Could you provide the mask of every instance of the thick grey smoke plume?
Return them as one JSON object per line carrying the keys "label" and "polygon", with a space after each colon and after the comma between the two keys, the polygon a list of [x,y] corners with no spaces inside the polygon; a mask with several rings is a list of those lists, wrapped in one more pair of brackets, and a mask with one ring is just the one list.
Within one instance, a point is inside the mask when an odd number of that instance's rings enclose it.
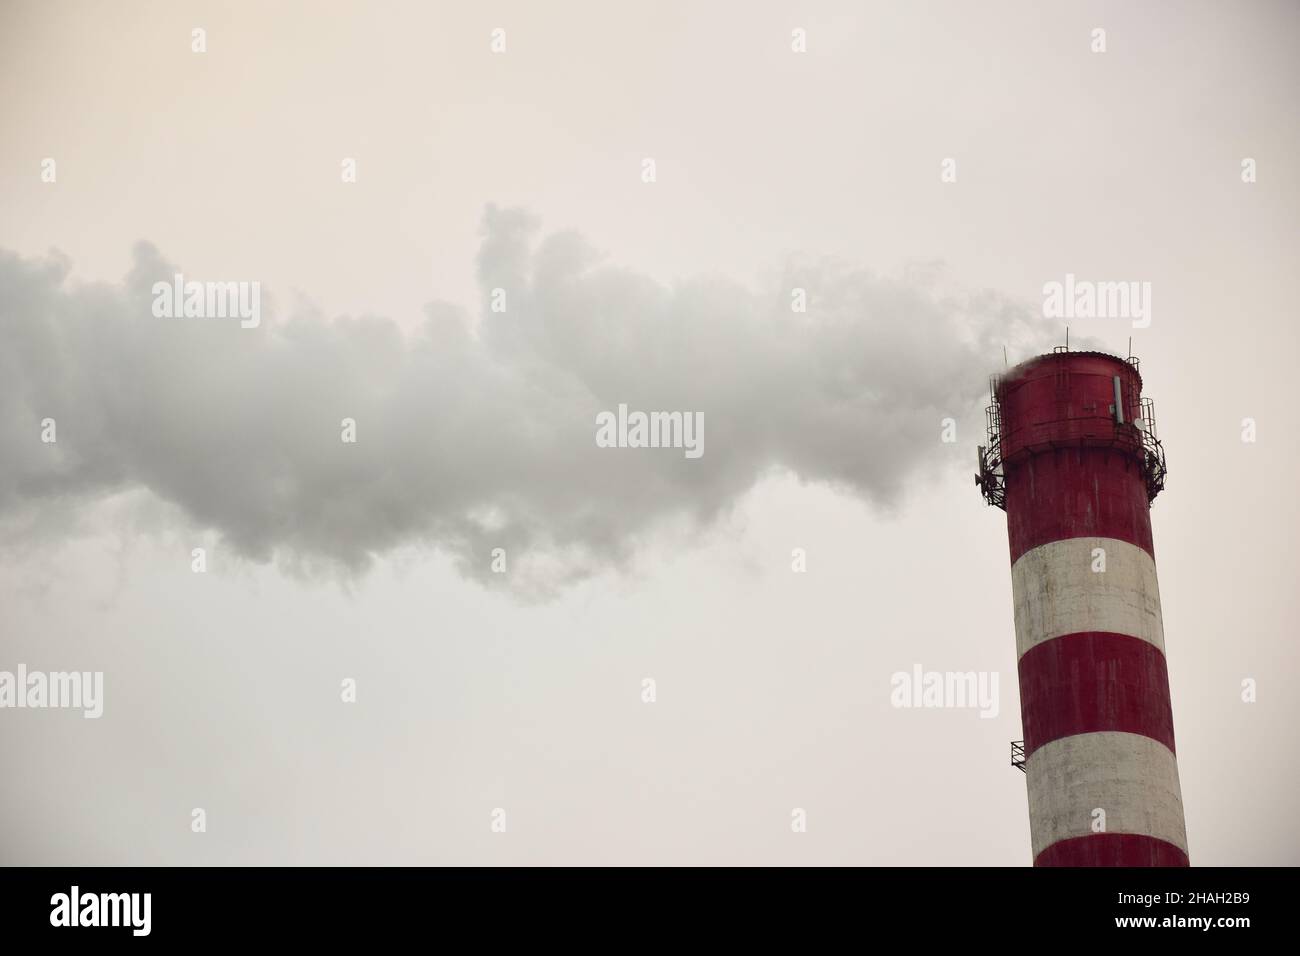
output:
{"label": "thick grey smoke plume", "polygon": [[[952,297],[932,270],[888,280],[858,269],[824,264],[794,266],[762,292],[706,277],[666,287],[638,274],[601,265],[581,237],[567,232],[536,242],[537,224],[525,212],[488,208],[477,265],[483,299],[475,319],[446,304],[431,305],[422,331],[408,336],[390,319],[299,316],[245,330],[237,320],[156,318],[151,285],[180,271],[143,243],[123,286],[73,286],[66,262],[0,256],[0,522],[16,537],[47,511],[81,507],[114,492],[143,486],[250,559],[362,570],[374,556],[406,543],[450,551],[467,573],[536,593],[627,560],[646,536],[662,528],[706,524],[770,470],[785,469],[883,504],[893,502],[924,460],[941,453],[940,421],[948,415],[971,424],[1005,344],[1021,352],[1032,336],[1029,311],[991,293]],[[704,457],[688,460],[679,449],[607,449],[594,443],[596,415],[624,403],[634,410],[703,412]],[[506,549],[511,574],[490,575],[491,552]],[[40,443],[40,421],[57,420],[57,443]],[[791,311],[791,289],[807,289],[807,313]],[[344,417],[357,422],[356,444],[339,440]],[[495,288],[506,290],[506,313],[487,307]]]}

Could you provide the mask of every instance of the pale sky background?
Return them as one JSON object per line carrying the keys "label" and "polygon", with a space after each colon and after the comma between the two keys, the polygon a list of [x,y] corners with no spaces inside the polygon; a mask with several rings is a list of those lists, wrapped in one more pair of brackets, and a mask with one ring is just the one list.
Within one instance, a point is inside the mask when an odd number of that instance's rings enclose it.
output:
{"label": "pale sky background", "polygon": [[[250,4],[7,2],[0,6],[0,249],[32,261],[0,273],[0,669],[104,670],[106,714],[0,710],[0,862],[12,864],[302,863],[523,864],[1030,864],[1025,777],[1008,765],[1008,741],[1021,738],[1005,517],[982,503],[971,477],[982,424],[980,385],[1001,363],[1001,332],[1013,362],[1061,341],[1060,325],[1037,317],[1043,283],[1065,276],[1153,283],[1152,326],[1079,319],[1070,334],[1124,354],[1131,334],[1170,460],[1170,484],[1152,508],[1180,771],[1193,865],[1300,864],[1297,540],[1295,398],[1300,193],[1296,186],[1299,7],[1291,3],[724,3]],[[514,352],[494,402],[449,413],[407,397],[388,405],[399,478],[420,478],[370,566],[339,574],[372,511],[295,528],[259,527],[237,482],[262,475],[242,440],[286,410],[338,423],[319,395],[384,384],[365,361],[344,375],[311,366],[266,395],[235,372],[267,342],[297,372],[279,326],[293,315],[326,356],[407,354],[384,324],[329,325],[334,316],[386,316],[417,343],[432,312]],[[527,401],[541,382],[605,367],[647,402],[697,396],[718,410],[700,471],[522,443],[509,418],[553,423]],[[613,270],[577,282],[572,317],[542,293],[502,332],[485,327],[479,272],[516,267],[515,247],[483,229],[489,204],[536,216],[536,239],[575,229]],[[583,572],[538,593],[485,576],[477,538],[443,540],[480,473],[540,536],[554,523],[592,550]],[[265,327],[210,340],[187,329],[125,325],[139,240],[192,278],[260,280]],[[1001,712],[892,709],[889,675],[914,666],[1000,672]],[[60,445],[86,453],[84,484],[40,491],[39,407],[58,398]],[[776,323],[761,304],[792,275],[840,278],[811,292],[810,329]],[[843,352],[848,407],[864,402],[861,434],[824,399],[824,371]],[[569,276],[564,242],[521,260],[536,278]],[[405,449],[461,414],[474,425],[420,458]],[[108,331],[103,342],[42,336],[76,329],[82,309]],[[483,387],[477,366],[433,357],[426,368]],[[75,377],[52,382],[35,354],[59,356]],[[36,263],[54,249],[71,264],[63,281]],[[209,548],[209,573],[190,573],[190,548]],[[959,420],[958,443],[939,443],[943,415]],[[357,158],[358,183],[340,183],[341,158]],[[492,808],[507,809],[508,833],[489,832]],[[191,53],[191,28],[206,28],[208,53]],[[807,29],[808,53],[790,52],[791,29]],[[808,833],[790,832],[793,807],[808,811]],[[492,28],[506,29],[507,53],[488,51]],[[207,810],[207,833],[190,832],[191,808]],[[808,573],[791,573],[793,547],[807,549]],[[958,182],[939,182],[944,157],[957,159]],[[1241,183],[1242,158],[1257,159],[1258,182]],[[339,702],[345,677],[358,681],[357,704]],[[1106,29],[1107,53],[1090,53],[1092,28]],[[641,182],[641,158],[656,159],[658,182]],[[1258,681],[1258,702],[1241,703],[1242,679]],[[57,159],[57,183],[40,181],[43,158]],[[657,703],[640,702],[644,677],[657,680]],[[1244,417],[1257,419],[1258,442],[1241,442]]]}

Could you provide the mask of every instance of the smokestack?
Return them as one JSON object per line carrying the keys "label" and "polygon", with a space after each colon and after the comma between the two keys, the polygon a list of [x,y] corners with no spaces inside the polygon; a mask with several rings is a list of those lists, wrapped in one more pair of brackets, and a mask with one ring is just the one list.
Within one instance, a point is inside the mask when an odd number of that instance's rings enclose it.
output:
{"label": "smokestack", "polygon": [[987,445],[980,447],[978,483],[987,501],[1007,512],[1024,741],[1012,744],[1013,763],[1026,773],[1034,866],[1186,866],[1189,862],[1178,773],[1149,506],[1164,485],[1166,460],[1156,434],[1151,400],[1142,398],[1138,361],[1096,352],[1058,350],[1020,364],[992,382]]}

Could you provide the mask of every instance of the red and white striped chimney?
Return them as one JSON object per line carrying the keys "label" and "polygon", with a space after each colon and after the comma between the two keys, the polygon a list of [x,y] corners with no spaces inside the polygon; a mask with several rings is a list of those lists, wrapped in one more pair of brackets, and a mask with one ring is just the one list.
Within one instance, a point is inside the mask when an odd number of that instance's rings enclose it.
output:
{"label": "red and white striped chimney", "polygon": [[1022,767],[1027,775],[1032,851],[1035,866],[1187,866],[1189,861],[1178,773],[1149,505],[1164,484],[1165,466],[1149,400],[1143,401],[1137,359],[1059,350],[1020,364],[995,381],[989,415],[989,445],[981,448],[979,482],[987,499],[1007,512],[1024,741]]}

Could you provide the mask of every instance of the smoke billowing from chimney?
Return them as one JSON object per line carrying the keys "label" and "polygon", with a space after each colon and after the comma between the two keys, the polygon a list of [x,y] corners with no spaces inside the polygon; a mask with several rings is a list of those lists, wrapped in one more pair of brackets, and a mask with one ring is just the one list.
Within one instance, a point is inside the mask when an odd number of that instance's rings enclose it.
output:
{"label": "smoke billowing from chimney", "polygon": [[[1001,365],[1003,345],[1022,355],[1053,334],[1027,309],[992,293],[954,294],[934,268],[890,279],[834,263],[793,264],[761,290],[703,276],[667,286],[634,272],[602,265],[581,236],[562,232],[537,241],[537,223],[526,212],[488,207],[477,265],[482,305],[476,316],[437,302],[415,335],[384,318],[264,317],[257,329],[226,320],[155,316],[151,289],[182,272],[142,242],[123,285],[73,285],[66,260],[0,256],[0,525],[11,542],[48,536],[51,514],[70,515],[115,492],[142,488],[175,505],[248,559],[355,572],[402,544],[434,546],[450,552],[465,573],[535,596],[629,559],[651,531],[708,524],[765,475],[782,469],[887,506],[894,503],[922,464],[952,450],[938,439],[945,416],[975,426],[987,389],[986,369]],[[707,422],[707,451],[695,459],[668,448],[601,448],[595,440],[597,416],[620,407],[681,411]],[[494,548],[506,549],[511,574],[490,573]],[[41,443],[41,421],[57,421],[57,442]],[[343,419],[355,420],[356,442],[341,441]],[[961,443],[972,448],[979,438],[968,428]]]}

